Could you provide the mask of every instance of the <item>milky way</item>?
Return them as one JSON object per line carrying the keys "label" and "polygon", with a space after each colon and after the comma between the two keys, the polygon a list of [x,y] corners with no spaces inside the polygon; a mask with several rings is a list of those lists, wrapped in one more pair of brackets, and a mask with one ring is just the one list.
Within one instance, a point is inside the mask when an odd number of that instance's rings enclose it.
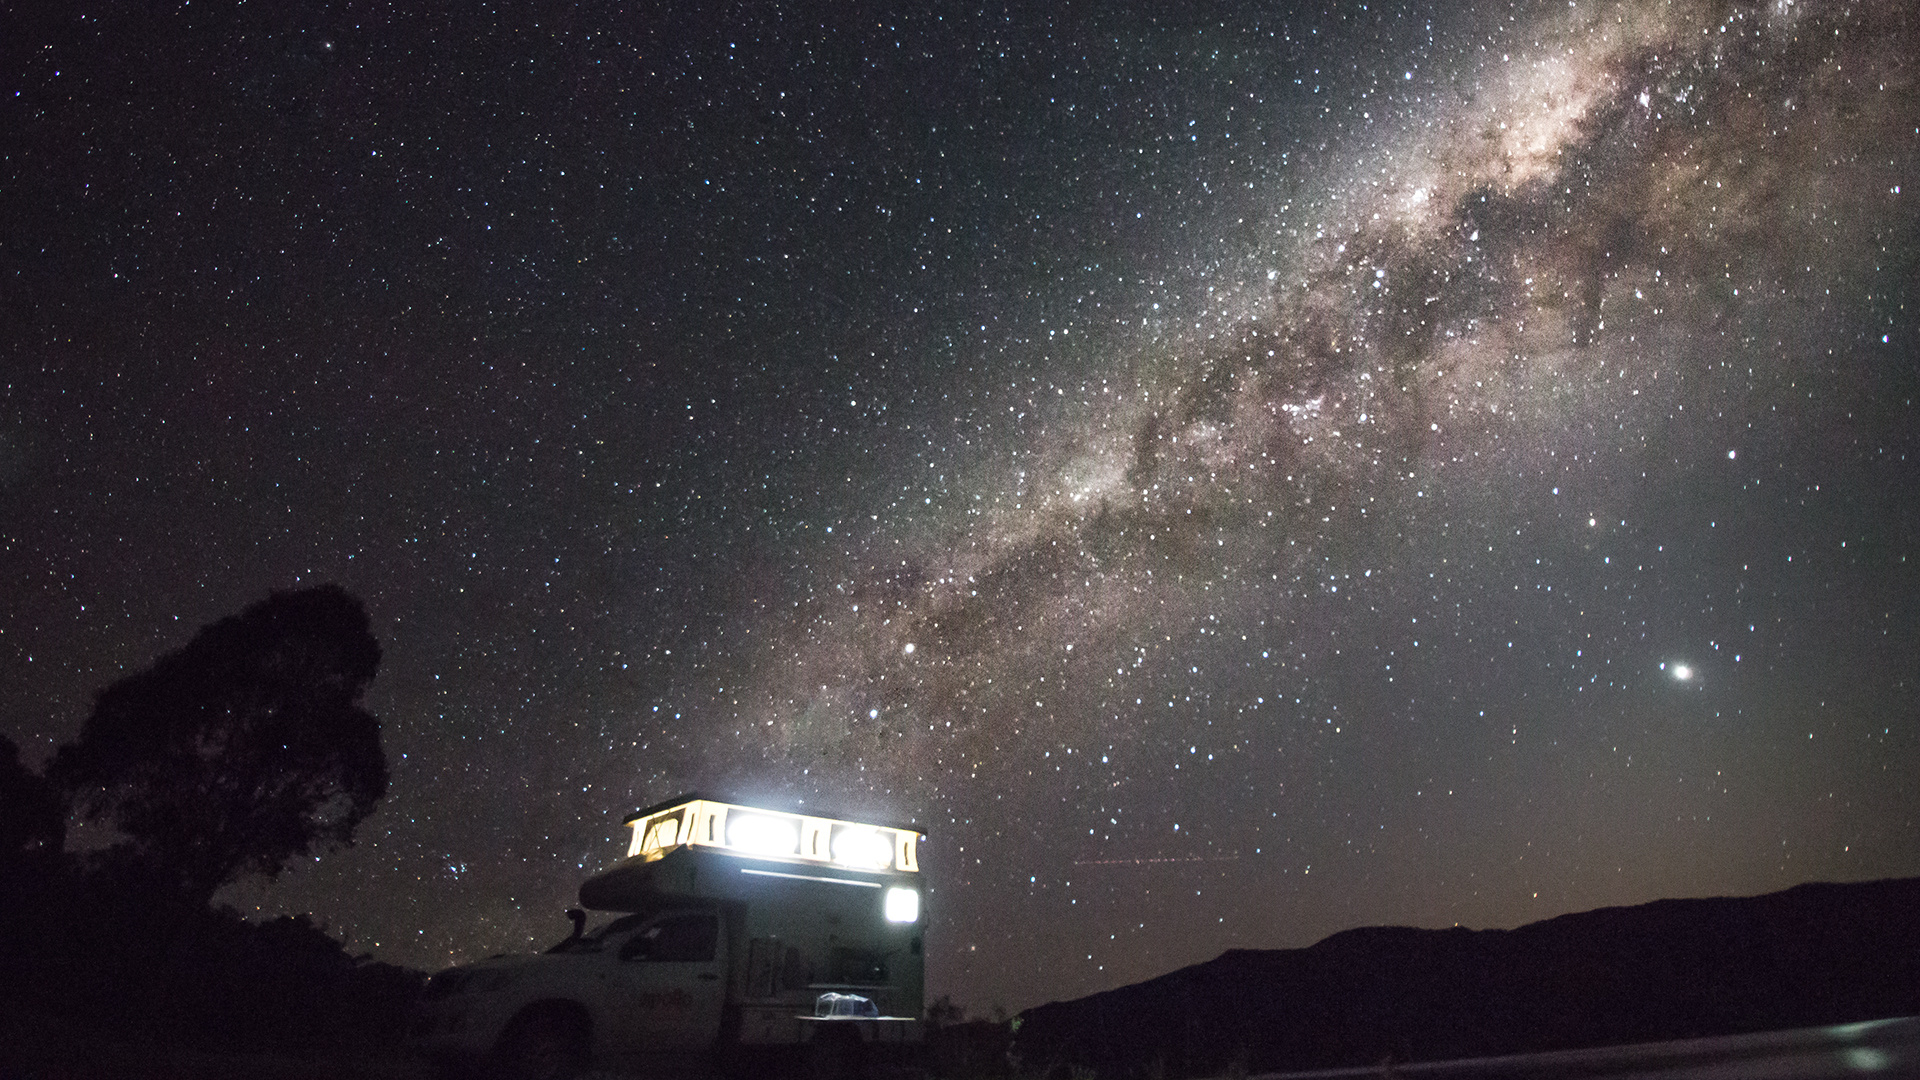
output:
{"label": "milky way", "polygon": [[[1466,64],[1468,92],[1389,92],[1377,134],[1355,135],[1296,199],[1268,208],[1257,232],[1273,240],[1234,267],[1213,268],[1194,317],[1148,320],[1112,354],[1081,357],[1078,383],[1038,387],[1027,401],[1046,429],[946,499],[962,508],[914,531],[855,523],[791,613],[747,630],[772,638],[740,713],[774,729],[773,748],[940,774],[1028,727],[1081,740],[1114,733],[1107,664],[1132,642],[1203,616],[1236,628],[1314,601],[1343,570],[1395,557],[1445,490],[1453,510],[1617,522],[1654,439],[1676,464],[1704,464],[1768,442],[1769,396],[1859,299],[1832,300],[1830,282],[1868,277],[1885,259],[1874,241],[1912,227],[1895,187],[1910,162],[1912,89],[1895,34],[1903,17],[1794,7],[1590,5],[1490,36]],[[1059,679],[1049,713],[1027,701],[1045,672]]]}
{"label": "milky way", "polygon": [[[378,956],[426,967],[553,938],[581,873],[619,853],[621,813],[689,789],[925,826],[932,988],[978,1010],[1091,992],[1240,947],[1296,946],[1359,923],[1504,926],[1601,905],[1920,872],[1920,739],[1912,688],[1920,612],[1914,291],[1920,27],[1902,4],[1573,2],[1471,13],[1220,9],[1181,21],[988,13],[866,26],[692,18],[672,30],[582,14],[440,33],[392,15],[378,47],[321,9],[231,47],[231,122],[105,125],[36,58],[16,173],[44,213],[7,225],[14,315],[0,485],[28,507],[3,556],[24,589],[5,626],[5,683],[34,715],[9,729],[34,757],[77,728],[88,692],[274,586],[338,579],[369,599],[388,651],[380,684],[395,791],[355,849],[231,896],[242,907],[309,907]],[[169,203],[147,192],[163,161],[195,180]]]}

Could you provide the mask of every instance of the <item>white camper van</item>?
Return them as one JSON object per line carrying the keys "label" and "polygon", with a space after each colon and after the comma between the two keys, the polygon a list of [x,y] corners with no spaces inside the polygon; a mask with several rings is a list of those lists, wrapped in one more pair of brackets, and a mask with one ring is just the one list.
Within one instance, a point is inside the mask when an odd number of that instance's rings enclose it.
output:
{"label": "white camper van", "polygon": [[[480,1062],[522,1077],[565,1077],[592,1067],[646,1075],[763,1075],[797,1065],[810,1075],[854,1074],[886,1060],[909,1060],[922,1035],[924,918],[918,860],[919,829],[764,809],[692,794],[639,811],[623,821],[633,832],[626,858],[581,884],[573,934],[542,954],[498,957],[440,972],[430,981],[415,1043],[438,1059]],[[592,927],[588,911],[607,913]]]}

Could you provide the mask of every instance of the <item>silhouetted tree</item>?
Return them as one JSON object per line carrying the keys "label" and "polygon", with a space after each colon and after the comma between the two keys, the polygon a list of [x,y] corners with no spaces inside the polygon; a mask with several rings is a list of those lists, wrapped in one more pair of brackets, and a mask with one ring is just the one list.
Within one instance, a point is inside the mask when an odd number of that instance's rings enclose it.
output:
{"label": "silhouetted tree", "polygon": [[335,585],[271,594],[267,600],[203,628],[184,648],[102,691],[77,741],[59,749],[47,772],[87,819],[108,821],[126,836],[105,861],[199,905],[242,872],[276,876],[289,858],[350,844],[355,829],[387,789],[387,772],[377,719],[359,704],[382,656],[361,602]]}
{"label": "silhouetted tree", "polygon": [[22,981],[10,962],[25,951],[26,943],[37,936],[46,922],[40,917],[47,908],[62,866],[61,858],[66,821],[65,805],[53,785],[20,763],[17,745],[0,735],[0,997],[4,997],[4,987]]}
{"label": "silhouetted tree", "polygon": [[63,847],[66,814],[62,801],[53,785],[20,763],[18,746],[5,736],[0,736],[0,867],[12,868],[22,863],[51,861]]}

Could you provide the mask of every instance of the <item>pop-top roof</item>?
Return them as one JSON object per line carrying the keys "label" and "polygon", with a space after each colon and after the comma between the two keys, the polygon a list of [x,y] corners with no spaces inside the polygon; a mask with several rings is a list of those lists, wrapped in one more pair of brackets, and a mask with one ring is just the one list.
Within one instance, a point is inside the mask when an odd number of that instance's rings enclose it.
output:
{"label": "pop-top roof", "polygon": [[758,808],[699,795],[686,795],[636,812],[622,821],[634,829],[627,855],[654,860],[677,848],[688,845],[720,849],[754,857],[801,863],[826,864],[854,870],[886,872],[918,872],[917,843],[924,834],[917,828],[863,823],[835,818]]}

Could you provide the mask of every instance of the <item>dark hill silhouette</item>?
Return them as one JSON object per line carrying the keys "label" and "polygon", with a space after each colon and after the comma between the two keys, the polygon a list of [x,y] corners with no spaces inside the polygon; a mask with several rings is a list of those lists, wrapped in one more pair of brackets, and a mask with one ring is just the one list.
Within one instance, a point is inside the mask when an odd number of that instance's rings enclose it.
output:
{"label": "dark hill silhouette", "polygon": [[1151,980],[1080,999],[1044,1005],[1022,1013],[1015,1048],[1028,1068],[1090,1068],[1103,1077],[1217,1075],[1230,1070],[1286,1071],[1563,1050],[1807,1027],[1920,1013],[1920,878],[1849,884],[1809,884],[1760,897],[1671,900],[1571,914],[1510,930],[1364,928],[1337,933],[1304,950],[1238,950]]}

